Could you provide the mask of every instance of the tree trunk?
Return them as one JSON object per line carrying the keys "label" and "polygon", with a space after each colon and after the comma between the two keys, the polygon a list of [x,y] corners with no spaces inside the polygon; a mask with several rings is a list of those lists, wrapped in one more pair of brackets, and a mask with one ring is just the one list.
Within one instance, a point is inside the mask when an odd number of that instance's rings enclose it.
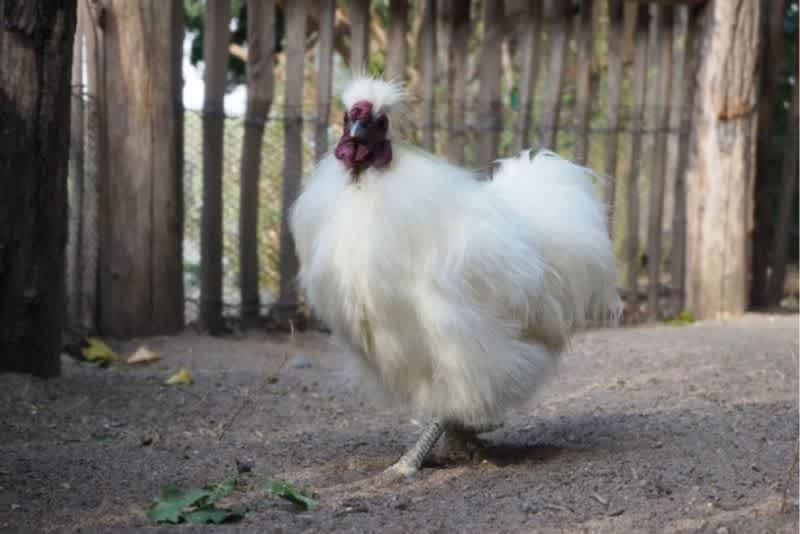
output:
{"label": "tree trunk", "polygon": [[350,4],[351,52],[351,71],[355,74],[362,74],[366,72],[369,61],[369,39],[370,17],[370,4],[369,0],[351,0]]}
{"label": "tree trunk", "polygon": [[299,271],[299,265],[294,246],[294,241],[289,228],[289,211],[300,192],[302,177],[302,106],[304,53],[305,46],[306,0],[297,0],[285,5],[287,37],[286,42],[286,83],[284,109],[284,155],[282,207],[280,250],[280,293],[277,311],[279,319],[282,323],[293,315],[298,305],[298,298],[295,280]]}
{"label": "tree trunk", "polygon": [[315,160],[319,161],[328,152],[328,130],[330,123],[331,95],[332,91],[334,30],[334,0],[320,0],[319,7],[319,37],[318,48],[319,60],[317,78],[317,97],[316,104],[317,116],[315,134]]}
{"label": "tree trunk", "polygon": [[580,6],[577,37],[578,45],[578,71],[576,83],[576,129],[575,162],[585,166],[589,156],[589,137],[588,132],[592,98],[591,97],[591,83],[593,32],[593,25],[595,17],[594,0],[582,0]]}
{"label": "tree trunk", "polygon": [[222,187],[224,124],[224,92],[227,73],[229,30],[229,2],[225,0],[208,0],[206,4],[206,20],[204,42],[205,71],[204,75],[205,89],[203,115],[203,203],[201,233],[201,288],[200,321],[202,327],[212,334],[221,334],[225,329],[222,313]]}
{"label": "tree trunk", "polygon": [[0,254],[0,369],[50,377],[59,375],[62,331],[65,307],[65,251],[67,220],[67,183],[70,122],[70,76],[76,16],[75,0],[28,0],[2,4],[0,15],[0,162]]}
{"label": "tree trunk", "polygon": [[108,172],[103,177],[100,204],[104,213],[101,242],[99,330],[104,334],[124,338],[174,332],[183,328],[182,231],[182,144],[182,127],[181,82],[176,67],[182,48],[182,32],[175,31],[176,25],[182,27],[182,3],[178,0],[171,0],[165,9],[162,0],[135,1],[113,0],[107,3],[104,20],[105,96],[101,112],[106,119],[106,143]]}
{"label": "tree trunk", "polygon": [[450,23],[450,29],[448,69],[448,147],[447,154],[450,161],[456,164],[464,164],[464,151],[466,144],[466,93],[470,29],[470,3],[457,0],[451,0]]}
{"label": "tree trunk", "polygon": [[694,126],[687,177],[687,300],[696,317],[704,319],[744,313],[747,305],[749,261],[748,242],[752,225],[757,120],[760,29],[760,4],[752,0],[714,1],[703,8],[706,18],[702,48],[697,56],[700,62],[693,116]]}
{"label": "tree trunk", "polygon": [[483,24],[484,32],[480,58],[480,92],[478,98],[477,123],[478,147],[478,165],[482,167],[491,164],[497,157],[498,144],[501,127],[501,112],[500,91],[501,69],[501,51],[504,38],[504,4],[503,0],[492,2],[483,2]]}
{"label": "tree trunk", "polygon": [[407,0],[390,0],[389,7],[389,28],[388,45],[386,61],[386,75],[389,80],[398,80],[402,81],[404,78],[406,62],[406,41],[405,41],[407,29]]}
{"label": "tree trunk", "polygon": [[426,0],[421,30],[421,45],[419,50],[421,56],[422,107],[421,111],[422,117],[422,130],[423,134],[422,147],[431,152],[435,152],[435,117],[434,108],[436,73],[436,0]]}
{"label": "tree trunk", "polygon": [[648,239],[648,302],[647,315],[649,320],[657,320],[659,309],[659,297],[658,290],[662,257],[664,195],[666,175],[668,130],[670,126],[671,96],[673,51],[674,11],[672,5],[657,6],[657,45],[660,49],[656,100],[659,104],[656,108],[655,124],[656,128],[654,148],[654,171],[650,187]]}
{"label": "tree trunk", "polygon": [[538,79],[541,56],[542,16],[542,0],[533,0],[528,2],[524,10],[525,19],[522,28],[522,71],[520,75],[520,98],[519,117],[515,126],[514,147],[514,152],[518,152],[529,146],[531,125],[533,113],[533,107]]}
{"label": "tree trunk", "polygon": [[762,47],[762,72],[758,114],[759,123],[756,161],[754,231],[752,244],[752,275],[750,291],[750,304],[755,307],[768,305],[767,292],[768,278],[767,267],[770,260],[771,242],[774,205],[771,193],[770,148],[779,72],[784,44],[784,25],[785,5],[783,0],[760,0],[768,20],[766,38]]}
{"label": "tree trunk", "polygon": [[258,319],[260,306],[259,295],[259,259],[258,255],[259,213],[259,184],[262,142],[266,122],[273,98],[274,87],[275,7],[274,0],[248,0],[247,102],[244,137],[242,146],[239,232],[241,285],[241,316],[243,326],[253,326]]}

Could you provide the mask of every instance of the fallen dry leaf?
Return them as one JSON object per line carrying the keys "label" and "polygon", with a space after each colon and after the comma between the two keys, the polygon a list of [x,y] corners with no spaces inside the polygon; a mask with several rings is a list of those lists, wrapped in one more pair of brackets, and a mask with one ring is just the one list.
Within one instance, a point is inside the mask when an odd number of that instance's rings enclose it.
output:
{"label": "fallen dry leaf", "polygon": [[139,364],[146,364],[156,362],[161,359],[159,355],[154,352],[143,345],[140,347],[126,360],[128,364],[134,365]]}

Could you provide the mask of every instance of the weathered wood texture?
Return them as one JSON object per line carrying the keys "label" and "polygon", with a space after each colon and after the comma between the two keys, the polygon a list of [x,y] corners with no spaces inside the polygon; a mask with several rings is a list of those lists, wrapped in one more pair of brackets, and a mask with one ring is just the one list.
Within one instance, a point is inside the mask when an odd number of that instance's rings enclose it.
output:
{"label": "weathered wood texture", "polygon": [[483,3],[483,24],[484,32],[481,46],[479,72],[480,82],[480,90],[477,103],[477,113],[478,155],[477,162],[479,166],[486,166],[496,159],[501,126],[501,110],[500,93],[501,71],[501,50],[504,37],[504,0],[499,1]]}
{"label": "weathered wood texture", "polygon": [[470,29],[470,3],[457,0],[451,0],[450,12],[448,76],[448,113],[447,124],[448,134],[447,155],[451,162],[458,164],[463,164],[465,156],[464,152],[466,144],[466,92]]}
{"label": "weathered wood texture", "polygon": [[593,36],[593,26],[596,15],[594,0],[581,0],[577,23],[577,32],[576,36],[578,51],[578,57],[576,87],[575,134],[575,161],[582,165],[586,164],[589,152],[589,120],[591,108],[591,83]]}
{"label": "weathered wood texture", "polygon": [[[247,97],[244,138],[242,145],[239,224],[241,315],[244,326],[251,326],[259,316],[260,303],[259,296],[259,259],[258,255],[259,211],[259,186],[262,142],[265,126],[274,95],[275,0],[249,0],[247,4],[248,11]],[[327,33],[332,36],[332,19]]]}
{"label": "weathered wood texture", "polygon": [[[608,11],[609,23],[607,35],[608,43],[607,107],[606,114],[605,165],[604,169],[607,182],[605,199],[609,212],[609,217],[613,219],[616,197],[619,128],[620,124],[620,108],[622,92],[623,72],[623,47],[624,13],[622,0],[608,0]],[[613,233],[613,224],[609,224],[609,228]]]}
{"label": "weathered wood texture", "polygon": [[572,8],[571,3],[558,0],[549,0],[546,11],[549,28],[549,41],[546,94],[540,129],[540,144],[545,148],[556,150],[561,106],[561,99],[564,85],[567,54],[572,24]]}
{"label": "weathered wood texture", "polygon": [[64,255],[67,225],[67,184],[70,113],[70,76],[76,16],[76,1],[28,0],[1,4],[0,17],[0,177],[0,263],[0,370],[32,373],[49,378],[59,374],[61,342],[65,305],[65,274]]}
{"label": "weathered wood texture", "polygon": [[750,295],[750,305],[757,307],[768,304],[768,274],[767,269],[772,247],[774,206],[772,191],[772,177],[770,171],[770,156],[778,80],[783,48],[785,4],[784,0],[759,0],[762,5],[762,10],[766,23],[766,38],[763,43],[761,59],[762,71],[758,111],[758,140],[756,150],[755,204]]}
{"label": "weathered wood texture", "polygon": [[660,279],[663,254],[662,248],[664,199],[666,176],[668,131],[670,127],[671,93],[673,62],[673,43],[674,9],[671,5],[657,7],[656,43],[659,48],[659,64],[656,88],[656,111],[655,124],[656,130],[654,147],[654,170],[650,185],[648,239],[648,302],[647,315],[649,320],[655,320],[659,313],[659,303],[658,286]]}
{"label": "weathered wood texture", "polygon": [[224,92],[227,73],[229,31],[229,2],[225,0],[208,0],[206,4],[206,17],[204,41],[204,57],[205,65],[204,78],[205,86],[203,116],[203,201],[201,231],[201,276],[200,326],[212,334],[220,334],[225,330],[222,312],[222,187],[224,120]]}
{"label": "weathered wood texture", "polygon": [[182,128],[181,81],[176,67],[182,50],[182,33],[174,31],[175,25],[182,25],[182,5],[180,1],[143,0],[138,2],[111,0],[106,5],[104,45],[105,98],[101,112],[106,120],[108,173],[102,177],[101,205],[105,207],[104,219],[101,225],[99,330],[102,334],[124,338],[174,332],[183,328],[182,227]]}
{"label": "weathered wood texture", "polygon": [[522,25],[521,47],[520,99],[519,115],[515,126],[514,143],[513,147],[515,152],[529,147],[531,125],[533,113],[533,106],[539,74],[539,66],[541,59],[542,13],[542,0],[532,0],[527,3],[523,12],[525,18]]}
{"label": "weathered wood texture", "polygon": [[319,161],[328,152],[328,132],[330,117],[332,89],[333,67],[334,25],[335,0],[319,0],[319,31],[316,112],[315,137],[315,160]]}
{"label": "weathered wood texture", "polygon": [[678,157],[676,166],[675,189],[675,202],[673,214],[673,231],[670,263],[672,285],[680,289],[675,293],[673,309],[683,310],[685,305],[686,289],[685,279],[686,269],[686,170],[688,166],[689,143],[691,135],[692,113],[697,76],[696,71],[698,64],[696,53],[700,39],[702,12],[696,7],[688,7],[687,12],[686,34],[684,40],[684,54],[681,84],[681,97],[678,146]]}
{"label": "weathered wood texture", "polygon": [[71,181],[69,189],[68,229],[66,253],[66,328],[77,333],[81,331],[81,307],[82,280],[81,266],[83,209],[82,211],[84,172],[84,113],[84,94],[83,77],[84,53],[82,17],[78,17],[74,37],[71,81],[72,89],[71,99],[70,140],[70,154],[69,158]]}
{"label": "weathered wood texture", "polygon": [[[366,71],[369,59],[370,0],[351,0],[350,5],[350,34],[351,38],[350,53],[350,66],[353,73],[362,73]],[[292,6],[287,5],[286,9],[293,9]]]}
{"label": "weathered wood texture", "polygon": [[640,269],[639,248],[639,175],[641,165],[642,143],[647,84],[648,36],[649,26],[649,16],[647,10],[647,6],[637,5],[635,32],[635,46],[633,92],[633,109],[631,119],[630,147],[628,170],[628,177],[626,203],[625,211],[627,215],[626,269],[626,285],[634,294],[637,288]]}
{"label": "weathered wood texture", "polygon": [[284,109],[284,157],[282,207],[280,242],[280,291],[277,309],[281,318],[286,317],[285,313],[291,315],[298,304],[298,298],[295,280],[299,270],[299,266],[294,247],[294,241],[289,228],[289,210],[299,194],[302,180],[302,118],[303,74],[307,4],[306,0],[297,0],[285,5],[287,35],[286,42],[286,79]]}
{"label": "weathered wood texture", "polygon": [[407,58],[406,34],[408,25],[407,20],[408,5],[407,0],[390,0],[389,7],[389,16],[388,47],[386,53],[386,75],[389,80],[403,80],[405,77],[405,69]]}
{"label": "weathered wood texture", "polygon": [[730,0],[725,2],[712,2],[703,8],[706,17],[703,42],[698,55],[700,63],[693,117],[695,132],[692,138],[687,180],[687,303],[698,318],[712,318],[743,313],[747,307],[749,262],[748,239],[752,226],[757,119],[760,30],[760,3],[752,0]]}
{"label": "weathered wood texture", "polygon": [[422,104],[421,109],[422,145],[426,150],[435,151],[435,92],[437,55],[436,54],[436,18],[437,4],[436,0],[425,0],[424,5],[424,12],[421,27],[420,47],[421,65]]}

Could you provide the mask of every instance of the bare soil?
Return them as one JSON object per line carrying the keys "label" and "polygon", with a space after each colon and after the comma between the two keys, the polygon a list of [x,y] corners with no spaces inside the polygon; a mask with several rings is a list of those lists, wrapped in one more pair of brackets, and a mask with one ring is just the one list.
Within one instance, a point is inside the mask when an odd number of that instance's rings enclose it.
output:
{"label": "bare soil", "polygon": [[[19,532],[231,531],[242,532],[707,532],[797,532],[797,477],[789,473],[798,442],[798,316],[750,315],[738,320],[700,323],[684,327],[656,326],[587,332],[578,337],[557,378],[528,405],[509,414],[504,427],[488,435],[488,458],[474,465],[439,455],[413,480],[387,484],[375,477],[415,440],[420,424],[405,409],[381,407],[360,396],[339,370],[336,349],[323,334],[303,334],[292,340],[260,333],[212,339],[192,332],[114,345],[125,355],[144,343],[163,357],[162,362],[138,369],[119,363],[104,369],[65,358],[62,378],[46,381],[14,374],[0,375],[0,530]],[[233,498],[252,507],[242,521],[231,526],[155,526],[145,513],[166,483],[198,487],[236,473],[236,460],[253,468],[242,476]],[[265,494],[262,482],[271,475],[308,487],[319,496],[320,506],[315,512],[298,512],[291,504]],[[182,366],[192,370],[193,386],[166,386],[163,380]]]}

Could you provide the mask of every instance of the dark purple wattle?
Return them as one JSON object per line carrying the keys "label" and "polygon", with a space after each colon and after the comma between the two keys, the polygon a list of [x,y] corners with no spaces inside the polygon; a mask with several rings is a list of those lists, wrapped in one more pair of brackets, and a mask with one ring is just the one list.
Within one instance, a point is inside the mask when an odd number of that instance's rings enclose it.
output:
{"label": "dark purple wattle", "polygon": [[[372,103],[365,101],[358,101],[345,115],[343,133],[335,149],[334,154],[355,176],[370,167],[382,167],[389,164],[392,159],[391,141],[387,139],[388,127],[388,118],[381,113],[376,119],[372,112]],[[356,137],[351,137],[350,130],[356,120],[363,128],[363,134]]]}

